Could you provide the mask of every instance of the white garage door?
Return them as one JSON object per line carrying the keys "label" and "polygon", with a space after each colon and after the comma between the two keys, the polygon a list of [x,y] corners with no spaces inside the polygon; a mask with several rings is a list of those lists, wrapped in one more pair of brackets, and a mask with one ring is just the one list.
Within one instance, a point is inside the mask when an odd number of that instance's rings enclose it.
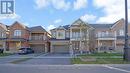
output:
{"label": "white garage door", "polygon": [[52,46],[54,47],[54,53],[69,53],[69,46],[67,45],[56,45]]}

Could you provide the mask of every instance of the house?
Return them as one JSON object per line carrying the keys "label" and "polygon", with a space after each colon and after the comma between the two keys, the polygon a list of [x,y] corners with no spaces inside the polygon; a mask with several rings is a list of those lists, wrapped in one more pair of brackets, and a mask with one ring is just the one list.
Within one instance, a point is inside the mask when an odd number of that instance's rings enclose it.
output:
{"label": "house", "polygon": [[13,52],[17,52],[19,48],[24,47],[29,47],[29,42],[28,44],[29,36],[29,32],[28,27],[27,27],[21,23],[20,23],[16,21],[17,22],[15,22],[10,26],[9,27],[9,38],[8,36],[7,41],[9,44],[9,51]]}
{"label": "house", "polygon": [[67,26],[60,26],[57,28],[51,30],[52,36],[51,41],[50,39],[51,45],[50,44],[51,51],[50,49],[51,53],[69,53],[70,49],[69,48],[69,44],[70,36],[69,38],[70,34],[69,29],[69,25],[65,25]]}
{"label": "house", "polygon": [[9,47],[5,46],[9,44],[6,42],[7,34],[8,36],[7,30],[8,32],[7,26],[1,23],[0,24],[0,48],[1,48],[5,50],[8,50],[6,49]]}
{"label": "house", "polygon": [[16,21],[16,23],[15,21],[12,25],[8,26],[8,29],[6,25],[0,24],[0,48],[9,49],[5,51],[18,52],[19,47],[20,48],[29,47],[33,49],[35,53],[45,53],[50,51],[49,46],[50,46],[50,42],[49,41],[51,36],[45,29],[40,26],[30,27],[28,27],[23,24]]}
{"label": "house", "polygon": [[92,45],[90,38],[95,38],[91,35],[94,33],[90,33],[93,29],[94,28],[88,25],[88,24],[84,22],[80,19],[77,20],[73,23],[70,25],[60,26],[57,28],[51,30],[52,36],[50,43],[51,41],[51,53],[79,53],[88,52],[91,50],[89,49],[95,46],[89,46]]}
{"label": "house", "polygon": [[[91,25],[94,29],[95,27],[96,41],[96,49],[97,47],[99,52],[106,51],[110,51],[121,52],[122,53],[123,52],[124,44],[124,40],[125,32],[124,34],[125,29],[124,26],[125,28],[124,23],[124,19],[121,19],[116,22],[111,24],[90,24],[90,27]],[[130,25],[128,25],[129,31],[130,31]],[[128,34],[130,37],[130,33]]]}
{"label": "house", "polygon": [[29,40],[29,44],[32,49],[36,52],[38,53],[41,52],[39,53],[45,52],[46,53],[50,51],[49,47],[50,45],[50,41],[49,43],[50,38],[50,34],[43,28],[40,26],[37,26],[29,28],[30,33]]}

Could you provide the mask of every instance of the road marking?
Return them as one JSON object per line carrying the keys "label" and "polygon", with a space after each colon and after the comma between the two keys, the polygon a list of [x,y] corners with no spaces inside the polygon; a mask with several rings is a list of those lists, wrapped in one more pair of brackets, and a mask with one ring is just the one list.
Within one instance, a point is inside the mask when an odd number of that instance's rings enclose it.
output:
{"label": "road marking", "polygon": [[116,70],[128,73],[130,73],[130,71],[119,68],[114,67],[106,65],[102,65],[102,66],[107,68]]}

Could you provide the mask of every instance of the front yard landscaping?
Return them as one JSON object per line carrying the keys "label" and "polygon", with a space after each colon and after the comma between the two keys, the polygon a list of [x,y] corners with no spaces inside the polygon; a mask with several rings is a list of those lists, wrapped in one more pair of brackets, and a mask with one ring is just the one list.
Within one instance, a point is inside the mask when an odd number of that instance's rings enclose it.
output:
{"label": "front yard landscaping", "polygon": [[123,61],[123,55],[118,53],[94,53],[96,54],[92,54],[80,55],[76,57],[71,59],[72,64],[130,64],[130,62]]}

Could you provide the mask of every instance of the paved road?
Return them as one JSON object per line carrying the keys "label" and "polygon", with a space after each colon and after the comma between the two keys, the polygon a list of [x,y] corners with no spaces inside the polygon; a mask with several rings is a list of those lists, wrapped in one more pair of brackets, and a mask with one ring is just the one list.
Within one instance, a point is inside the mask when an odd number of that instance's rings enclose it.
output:
{"label": "paved road", "polygon": [[21,55],[16,54],[12,55],[3,57],[0,57],[0,64],[6,64],[11,62],[17,60],[24,58],[31,58],[39,55],[41,54],[33,54]]}
{"label": "paved road", "polygon": [[40,64],[45,65],[70,65],[71,63],[70,58],[71,58],[69,54],[50,54],[44,55],[45,54],[41,55],[32,59],[26,61],[19,64],[31,64],[35,65],[33,64],[38,65],[42,65]]}
{"label": "paved road", "polygon": [[0,65],[0,73],[130,73],[130,64],[128,65],[31,65],[15,64],[4,64]]}

